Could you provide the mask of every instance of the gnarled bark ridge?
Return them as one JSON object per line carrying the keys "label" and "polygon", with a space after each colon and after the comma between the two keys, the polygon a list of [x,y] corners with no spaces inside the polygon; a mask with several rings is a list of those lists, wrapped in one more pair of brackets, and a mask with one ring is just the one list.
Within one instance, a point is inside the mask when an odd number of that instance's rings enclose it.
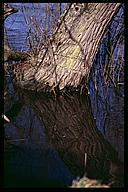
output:
{"label": "gnarled bark ridge", "polygon": [[[21,64],[16,74],[16,84],[25,89],[37,91],[33,93],[27,91],[21,96],[25,95],[29,103],[35,110],[40,117],[45,127],[47,136],[49,141],[59,153],[64,161],[68,166],[73,174],[82,176],[86,172],[89,177],[96,178],[100,178],[105,181],[111,178],[115,180],[116,186],[121,185],[119,181],[123,178],[122,174],[121,163],[118,159],[118,155],[111,145],[106,141],[101,133],[97,130],[93,116],[91,111],[91,107],[87,91],[84,87],[88,80],[89,75],[99,44],[106,29],[114,14],[120,6],[120,3],[88,3],[83,6],[78,4],[77,6],[73,4],[70,5],[61,18],[62,20],[59,25],[52,40],[49,40],[49,46],[41,51],[38,56],[32,58],[23,64]],[[47,96],[43,96],[43,92],[52,91],[53,89],[54,97],[48,93]],[[85,167],[85,153],[87,153],[87,164]],[[116,169],[113,168],[115,165]]]}
{"label": "gnarled bark ridge", "polygon": [[47,48],[42,47],[42,51],[36,57],[32,56],[28,62],[22,66],[22,79],[18,77],[20,76],[20,69],[19,71],[19,76],[17,75],[18,84],[25,88],[40,91],[47,87],[50,87],[50,90],[58,86],[60,90],[61,90],[67,86],[72,86],[76,88],[80,84],[82,79],[88,79],[89,74],[96,54],[98,50],[98,47],[104,33],[114,14],[120,6],[120,3],[89,3],[82,6],[81,4],[77,6],[73,4],[70,5],[61,18],[62,20],[59,25],[52,40],[50,40]]}

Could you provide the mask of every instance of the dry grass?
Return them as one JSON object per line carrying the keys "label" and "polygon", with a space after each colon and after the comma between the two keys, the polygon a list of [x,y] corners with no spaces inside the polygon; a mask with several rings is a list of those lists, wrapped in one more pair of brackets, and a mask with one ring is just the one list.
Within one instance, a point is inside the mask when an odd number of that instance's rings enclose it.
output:
{"label": "dry grass", "polygon": [[72,186],[69,187],[71,188],[110,188],[110,186],[109,185],[101,184],[101,182],[97,180],[90,179],[86,177],[84,177],[80,179],[78,177],[78,179],[73,181]]}

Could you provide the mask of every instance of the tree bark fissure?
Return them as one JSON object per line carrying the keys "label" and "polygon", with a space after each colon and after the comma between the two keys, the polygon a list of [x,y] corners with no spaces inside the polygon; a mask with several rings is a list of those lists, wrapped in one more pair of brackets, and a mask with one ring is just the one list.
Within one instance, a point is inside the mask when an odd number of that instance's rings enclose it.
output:
{"label": "tree bark fissure", "polygon": [[[103,35],[114,14],[120,6],[120,3],[89,3],[88,8],[83,12],[81,7],[79,11],[75,11],[73,5],[72,5],[64,19],[64,20],[60,25],[51,44],[51,46],[47,47],[47,51],[42,50],[42,58],[38,57],[34,59],[34,64],[30,60],[22,65],[22,74],[24,78],[20,78],[20,69],[16,75],[16,80],[18,85],[29,90],[35,90],[38,92],[33,94],[29,93],[26,94],[30,104],[41,118],[44,125],[47,137],[49,141],[59,153],[63,160],[68,166],[73,174],[80,176],[86,172],[89,177],[104,179],[113,177],[110,172],[112,164],[120,165],[117,152],[112,147],[104,138],[102,134],[97,130],[92,113],[87,90],[85,91],[82,85],[87,83],[91,67]],[[57,95],[56,87],[60,90],[68,87],[70,88],[74,87],[80,91],[76,92],[67,92],[72,89],[65,90]],[[48,91],[54,93],[54,98],[44,98],[42,93]],[[87,153],[87,167],[84,163],[85,153]],[[43,63],[39,63],[39,59],[43,59]],[[117,175],[120,173],[115,173],[113,174]]]}
{"label": "tree bark fissure", "polygon": [[[46,84],[52,89],[57,86],[61,89],[65,88],[66,86],[70,86],[77,87],[80,83],[83,77],[88,79],[89,73],[92,66],[93,61],[98,50],[98,47],[106,28],[110,22],[114,14],[120,6],[120,3],[96,3],[92,4],[88,4],[88,11],[81,12],[82,7],[78,12],[74,10],[73,3],[64,19],[64,20],[60,25],[57,31],[51,44],[54,50],[54,56],[55,62],[53,61],[51,49],[49,46],[47,49],[47,51],[43,59],[43,61],[39,66],[35,67],[31,66],[31,61],[28,62],[28,67],[24,69],[24,80],[19,80],[17,74],[17,80],[19,85],[23,86],[25,88],[34,90],[34,83],[29,79],[33,79],[34,82],[36,82],[36,87],[37,91],[43,90]],[[38,59],[42,58],[35,58],[35,63],[39,63]],[[53,64],[56,63],[56,65]]]}

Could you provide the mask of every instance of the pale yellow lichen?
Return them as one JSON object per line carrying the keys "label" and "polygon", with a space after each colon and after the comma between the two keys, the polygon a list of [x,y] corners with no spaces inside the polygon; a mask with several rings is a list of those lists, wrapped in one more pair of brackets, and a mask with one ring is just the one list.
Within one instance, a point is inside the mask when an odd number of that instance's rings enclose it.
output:
{"label": "pale yellow lichen", "polygon": [[80,50],[79,46],[75,46],[77,45],[70,47],[63,53],[65,55],[66,59],[66,65],[69,70],[71,70],[74,65],[75,62],[78,58],[80,51]]}

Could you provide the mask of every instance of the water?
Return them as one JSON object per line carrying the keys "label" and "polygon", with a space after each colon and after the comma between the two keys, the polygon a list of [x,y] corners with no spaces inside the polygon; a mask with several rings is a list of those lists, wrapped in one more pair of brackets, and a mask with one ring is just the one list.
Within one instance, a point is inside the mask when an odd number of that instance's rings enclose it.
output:
{"label": "water", "polygon": [[5,138],[9,141],[7,142],[11,144],[12,148],[5,151],[5,162],[4,166],[5,176],[5,187],[22,187],[26,186],[31,187],[35,186],[38,187],[65,187],[71,185],[72,181],[75,177],[71,174],[68,168],[61,159],[56,151],[48,144],[45,133],[45,130],[40,121],[37,117],[33,110],[28,106],[23,106],[18,113],[15,120],[10,123],[4,125],[5,133]]}
{"label": "water", "polygon": [[[31,39],[30,36],[31,36],[35,38],[35,36],[39,37],[39,36],[38,32],[40,33],[41,38],[43,38],[43,33],[42,29],[44,26],[48,34],[51,34],[52,32],[53,23],[52,22],[54,16],[50,12],[51,16],[46,16],[46,14],[44,14],[45,10],[47,14],[47,12],[45,7],[45,3],[10,3],[12,6],[18,9],[18,12],[9,16],[5,21],[5,26],[9,42],[10,47],[14,50],[17,51],[29,51],[30,49],[29,39]],[[55,15],[58,19],[59,15],[54,11],[56,5],[54,4],[56,3],[47,3],[51,10]],[[39,32],[35,31],[35,28],[36,30],[34,22],[37,23],[39,31],[37,31]],[[64,10],[65,4],[66,3],[62,3],[61,5],[61,9]],[[44,21],[46,17],[48,21],[44,22]]]}
{"label": "water", "polygon": [[[11,123],[5,125],[5,135],[11,142],[14,146],[14,152],[10,154],[6,153],[5,158],[5,172],[6,177],[5,186],[41,186],[65,186],[70,184],[74,178],[66,166],[60,158],[57,152],[53,149],[48,147],[47,138],[46,140],[45,130],[43,126],[32,109],[28,106],[23,106],[18,112],[15,120]],[[29,50],[29,46],[26,40],[28,33],[28,28],[25,23],[21,3],[14,3],[15,7],[19,8],[19,12],[12,15],[6,20],[5,25],[9,38],[9,43],[14,50],[23,51]],[[96,123],[99,130],[104,134],[104,125],[106,108],[105,103],[104,96],[106,91],[101,85],[102,77],[97,76],[97,79],[100,96],[98,100],[98,107],[96,107],[96,100],[95,100],[93,83],[90,80],[90,95],[92,103],[92,107],[94,115],[96,118]],[[8,78],[7,76],[8,91],[16,103],[17,101],[17,96],[15,99],[15,91],[12,83],[13,75],[10,70]],[[109,88],[109,97],[107,101],[111,106],[109,106],[109,112],[112,109],[115,99],[112,88]],[[35,13],[31,9],[28,3],[25,4],[26,8],[27,14],[32,14],[33,17]],[[104,49],[101,48],[102,56],[102,60],[104,53]],[[98,66],[95,60],[95,70]],[[18,129],[22,134],[18,134]],[[31,135],[29,135],[31,126]],[[4,111],[7,112],[8,108]],[[19,140],[23,138],[25,140]],[[123,157],[122,155],[119,156]],[[116,58],[116,52],[115,53]]]}

